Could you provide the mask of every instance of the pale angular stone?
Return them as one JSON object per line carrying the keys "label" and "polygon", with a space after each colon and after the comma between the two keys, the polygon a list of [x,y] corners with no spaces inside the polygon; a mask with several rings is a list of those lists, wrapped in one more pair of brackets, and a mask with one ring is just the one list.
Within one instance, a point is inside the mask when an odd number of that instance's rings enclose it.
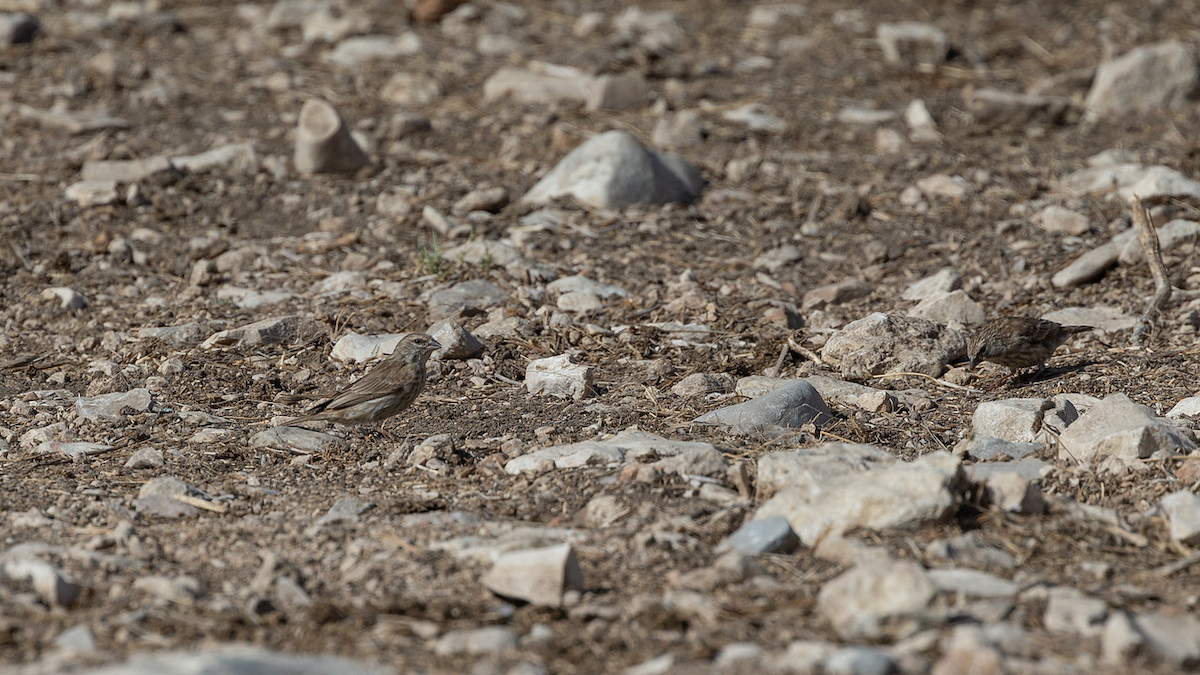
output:
{"label": "pale angular stone", "polygon": [[1145,644],[1162,659],[1177,667],[1183,667],[1192,670],[1200,665],[1200,620],[1191,614],[1175,608],[1169,608],[1162,611],[1135,616],[1134,622],[1136,627],[1145,640]]}
{"label": "pale angular stone", "polygon": [[525,602],[538,606],[553,607],[561,606],[564,592],[570,590],[583,591],[583,574],[573,549],[569,543],[553,547],[510,552],[501,555],[492,568],[482,579],[483,584],[490,590],[500,596]]}
{"label": "pale angular stone", "polygon": [[1043,209],[1037,216],[1038,223],[1045,231],[1079,236],[1087,233],[1090,229],[1090,223],[1085,215],[1058,205],[1050,205]]}
{"label": "pale angular stone", "polygon": [[946,363],[965,355],[966,343],[962,335],[930,320],[891,314],[875,313],[851,323],[828,339],[821,353],[822,360],[839,368],[843,377],[861,379],[892,372],[917,372],[937,377],[944,371]]}
{"label": "pale angular stone", "polygon": [[918,615],[927,608],[937,594],[937,587],[920,565],[912,562],[894,562],[886,564],[867,564],[857,566],[823,585],[817,599],[817,608],[821,615],[832,624],[839,636],[844,640],[877,639],[888,634],[886,622],[904,619]]}
{"label": "pale angular stone", "polygon": [[334,360],[345,363],[358,363],[382,357],[391,354],[406,334],[384,334],[367,336],[351,332],[338,339],[331,350],[330,357]]}
{"label": "pale angular stone", "polygon": [[644,147],[634,136],[622,131],[610,131],[594,137],[571,152],[524,196],[523,201],[535,204],[545,203],[558,197],[571,196],[583,204],[600,208],[620,209],[632,206],[649,206],[675,202],[689,204],[699,197],[705,183],[698,171],[677,155],[654,152]]}
{"label": "pale angular stone", "polygon": [[761,397],[742,403],[714,410],[695,419],[697,423],[727,425],[740,434],[777,427],[796,428],[809,423],[823,425],[833,418],[832,413],[813,387],[803,380],[796,380]]}
{"label": "pale angular stone", "polygon": [[879,24],[876,30],[876,39],[887,61],[891,63],[908,67],[929,67],[939,65],[945,61],[948,51],[948,38],[942,30],[930,24],[914,22],[903,22],[894,24]]}
{"label": "pale angular stone", "polygon": [[1052,632],[1064,632],[1093,636],[1100,635],[1108,612],[1106,603],[1100,599],[1088,597],[1076,589],[1067,587],[1056,587],[1051,589],[1043,621],[1045,628]]}
{"label": "pale angular stone", "polygon": [[991,437],[1018,443],[1052,443],[1059,434],[1078,419],[1079,414],[1068,400],[1056,401],[1052,399],[1024,398],[981,402],[972,417],[972,436]]}
{"label": "pale angular stone", "polygon": [[1194,546],[1200,543],[1200,497],[1189,490],[1180,490],[1167,495],[1160,500],[1160,507],[1168,518],[1170,526],[1171,539],[1189,546]]}
{"label": "pale angular stone", "polygon": [[1195,445],[1170,424],[1150,414],[1142,407],[1135,404],[1125,394],[1112,394],[1090,410],[1059,436],[1059,459],[1077,462],[1098,462],[1110,457],[1125,461],[1149,458],[1156,453],[1186,454],[1195,449]]}
{"label": "pale angular stone", "polygon": [[962,285],[962,277],[954,268],[944,268],[934,274],[912,283],[904,290],[901,297],[906,300],[922,301],[928,298],[959,290]]}
{"label": "pale angular stone", "polygon": [[552,396],[562,398],[570,397],[578,400],[594,394],[593,385],[594,369],[590,366],[575,363],[572,355],[566,354],[557,356],[533,360],[527,367],[525,382],[527,390],[532,394]]}
{"label": "pale angular stone", "polygon": [[986,314],[982,306],[977,303],[964,291],[960,289],[939,295],[934,295],[926,298],[908,312],[910,316],[932,320],[944,324],[957,324],[965,326],[976,326],[982,324],[986,319]]}
{"label": "pale angular stone", "polygon": [[526,472],[536,472],[555,468],[564,469],[596,464],[616,464],[648,457],[669,457],[690,451],[715,449],[710,444],[701,442],[675,441],[641,431],[631,430],[620,433],[610,439],[599,441],[592,440],[540,449],[512,459],[505,466],[505,471],[513,476]]}
{"label": "pale angular stone", "polygon": [[836,537],[847,530],[858,527],[880,530],[912,526],[939,520],[954,510],[957,497],[966,486],[960,460],[945,452],[934,452],[912,462],[888,465],[869,471],[837,475],[827,478],[819,484],[800,484],[781,489],[757,510],[755,518],[777,515],[786,516],[805,545],[811,545],[823,536]]}
{"label": "pale angular stone", "polygon": [[1094,118],[1126,114],[1130,112],[1181,108],[1195,89],[1198,77],[1195,50],[1191,45],[1172,40],[1139,47],[1118,58],[1101,64],[1097,71],[1085,104],[1089,117]]}

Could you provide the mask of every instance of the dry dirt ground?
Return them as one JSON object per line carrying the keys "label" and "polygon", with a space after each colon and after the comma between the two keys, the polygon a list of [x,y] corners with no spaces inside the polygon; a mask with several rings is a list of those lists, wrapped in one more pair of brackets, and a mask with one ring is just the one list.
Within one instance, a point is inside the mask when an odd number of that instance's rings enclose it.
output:
{"label": "dry dirt ground", "polygon": [[[687,49],[651,55],[603,30],[577,39],[571,29],[585,9],[615,17],[624,2],[478,3],[479,16],[459,32],[407,24],[402,3],[366,2],[375,34],[414,30],[424,42],[420,55],[346,71],[322,62],[325,44],[302,48],[299,30],[258,31],[231,0],[169,2],[102,25],[70,29],[69,12],[105,13],[117,3],[98,1],[37,4],[45,30],[31,43],[0,52],[5,130],[0,148],[0,434],[10,447],[0,458],[0,529],[4,547],[32,541],[77,548],[130,519],[144,552],[92,545],[134,565],[64,556],[54,561],[86,588],[76,607],[47,609],[17,583],[0,584],[0,662],[30,663],[46,657],[62,630],[85,623],[104,661],[143,651],[238,640],[296,652],[341,654],[415,670],[464,673],[481,657],[434,655],[428,640],[445,631],[502,623],[525,635],[538,623],[550,630],[490,665],[498,672],[521,658],[553,672],[611,672],[665,653],[698,670],[729,642],[752,641],[776,651],[798,638],[837,639],[813,608],[821,584],[845,568],[804,553],[763,557],[778,585],[735,584],[710,590],[716,616],[696,617],[654,603],[664,585],[715,560],[712,550],[752,509],[707,503],[678,478],[650,484],[618,480],[620,468],[596,467],[517,478],[504,474],[502,451],[583,440],[635,426],[673,438],[707,440],[750,466],[765,451],[814,441],[733,436],[689,421],[730,401],[678,398],[669,388],[691,372],[756,375],[773,366],[791,331],[764,319],[769,299],[796,303],[808,288],[855,277],[871,282],[874,294],[825,311],[830,325],[912,305],[899,298],[905,284],[952,265],[991,314],[1040,314],[1063,306],[1109,304],[1137,314],[1154,285],[1143,268],[1122,268],[1073,291],[1054,290],[1048,276],[1130,220],[1119,201],[1084,201],[1093,229],[1076,241],[1045,232],[1016,211],[1097,152],[1117,148],[1195,176],[1200,119],[1195,108],[1085,124],[984,128],[962,113],[963,88],[993,86],[1018,91],[1153,40],[1194,37],[1193,2],[859,2],[805,1],[805,13],[768,32],[746,27],[750,3],[686,0],[653,6],[677,12],[687,32]],[[708,138],[683,153],[710,181],[704,199],[692,206],[606,214],[567,204],[566,224],[534,235],[522,253],[562,275],[579,273],[629,289],[631,297],[564,328],[551,328],[536,311],[546,301],[501,268],[431,260],[436,242],[419,214],[426,204],[445,212],[472,188],[502,186],[517,198],[569,150],[594,132],[623,128],[647,140],[663,108],[700,110]],[[248,439],[276,415],[297,414],[293,398],[330,391],[361,371],[329,360],[329,347],[341,335],[408,331],[429,326],[421,292],[474,277],[492,280],[511,294],[510,311],[536,322],[535,336],[490,342],[481,381],[466,364],[446,364],[418,402],[389,425],[399,441],[350,429],[342,446],[297,465],[288,453],[249,448]],[[1061,514],[1027,518],[964,510],[957,519],[910,533],[863,537],[903,558],[919,557],[925,543],[972,529],[1021,556],[1023,578],[1074,586],[1130,611],[1195,603],[1200,566],[1166,577],[1152,571],[1181,557],[1160,519],[1141,515],[1179,483],[1165,463],[1150,473],[1111,479],[1060,471],[1045,479],[1044,491],[1119,510],[1149,542],[1142,546]],[[901,378],[873,385],[927,389],[935,409],[870,415],[844,408],[820,437],[878,444],[908,458],[957,443],[981,399],[1074,392],[1103,396],[1117,391],[1162,411],[1196,390],[1195,332],[1170,310],[1148,349],[1129,351],[1125,334],[1085,338],[1045,379],[977,396]],[[586,591],[572,611],[509,605],[486,592],[479,580],[487,565],[466,562],[428,544],[485,530],[478,522],[578,528]],[[574,104],[483,103],[481,85],[499,66],[531,59],[597,72],[641,71],[662,103],[626,112],[594,112]],[[243,140],[285,170],[211,171],[141,185],[145,204],[83,208],[63,198],[84,161],[192,153]],[[352,177],[300,177],[288,168],[297,110],[312,95],[322,95],[374,143],[375,170]],[[215,330],[289,313],[325,321],[329,334],[304,344],[209,350],[138,338],[139,328],[203,321]],[[915,98],[932,110],[944,138],[890,156],[875,152],[875,127],[840,124],[835,115],[850,104],[902,111]],[[297,293],[279,305],[245,311],[188,282],[195,261],[246,246],[257,253],[238,279]],[[875,24],[902,20],[934,22],[952,36],[952,59],[926,74],[888,66],[874,41]],[[495,376],[520,381],[529,360],[570,350],[597,369],[598,396],[573,403],[535,397]],[[30,393],[49,389],[89,396],[141,386],[171,357],[183,367],[155,382],[152,409],[99,425],[74,418],[72,401]],[[227,509],[176,519],[141,517],[131,510],[141,484],[157,475],[172,475],[204,490]],[[443,94],[421,110],[433,130],[397,139],[386,123],[398,109],[377,94],[398,69],[435,76]],[[73,110],[100,108],[132,122],[130,129],[72,136],[19,115],[20,104],[45,109],[60,103]],[[372,277],[406,285],[407,302],[367,293],[314,296],[307,289],[349,257]],[[19,443],[23,433],[63,419],[69,436],[117,448],[81,461],[34,454]],[[381,464],[397,444],[450,433],[458,452],[443,473]],[[312,606],[295,612],[264,605],[257,576],[267,554],[312,598]],[[899,193],[935,172],[962,175],[977,187],[970,198],[904,206]],[[712,348],[679,348],[645,322],[704,321],[717,332]],[[375,503],[357,524],[305,532],[337,499],[350,495]],[[787,122],[781,133],[750,132],[719,113],[753,101]],[[615,495],[628,514],[608,528],[583,528],[577,513],[597,495]],[[668,287],[690,269],[708,298],[708,307],[671,314]],[[139,577],[195,578],[195,595],[165,602],[133,587]],[[750,261],[789,242],[804,258],[762,281]],[[375,199],[399,185],[418,195],[409,215],[380,216]],[[511,34],[520,50],[510,56],[480,56],[473,39],[487,30]],[[513,201],[472,235],[499,238],[531,209]],[[1074,661],[1081,641],[1044,639],[1031,646],[1033,655]],[[198,410],[234,432],[224,440],[194,444]],[[161,469],[125,470],[128,455],[149,445],[165,454]],[[70,313],[42,292],[57,285],[75,288],[90,304]],[[1188,253],[1171,259],[1176,285],[1186,288],[1194,261]],[[1013,620],[1041,636],[1037,605],[1018,607]],[[810,38],[808,49],[777,55],[774,46],[787,34]],[[586,330],[586,324],[635,326],[625,339]],[[1082,98],[1087,78],[1063,78],[1058,93]],[[822,371],[794,354],[783,377]],[[775,59],[749,76],[737,64],[751,54]],[[140,261],[109,249],[118,238],[131,239]],[[1111,575],[1096,579],[1084,562],[1111,564]],[[115,72],[103,73],[93,59],[115,54]],[[310,232],[349,235],[326,247]],[[726,169],[737,158],[752,167],[731,178]]]}

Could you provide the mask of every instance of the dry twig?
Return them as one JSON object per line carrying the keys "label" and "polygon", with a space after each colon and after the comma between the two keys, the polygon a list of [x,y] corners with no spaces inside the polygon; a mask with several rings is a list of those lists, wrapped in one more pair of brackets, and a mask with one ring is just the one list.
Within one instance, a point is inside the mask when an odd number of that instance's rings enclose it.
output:
{"label": "dry twig", "polygon": [[1168,300],[1172,290],[1163,260],[1159,240],[1151,219],[1149,209],[1138,196],[1134,195],[1131,201],[1134,223],[1138,230],[1143,252],[1155,281],[1155,293],[1150,303],[1138,321],[1131,338],[1132,345],[1138,346],[1142,345],[1147,333],[1153,332],[1157,316]]}

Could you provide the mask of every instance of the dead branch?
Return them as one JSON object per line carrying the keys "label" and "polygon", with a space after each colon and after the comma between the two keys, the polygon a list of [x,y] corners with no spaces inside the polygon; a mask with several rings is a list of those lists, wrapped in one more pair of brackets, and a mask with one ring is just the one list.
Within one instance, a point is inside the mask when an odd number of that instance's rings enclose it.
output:
{"label": "dead branch", "polygon": [[1139,319],[1130,340],[1134,346],[1141,346],[1147,334],[1153,332],[1158,314],[1164,307],[1170,296],[1172,288],[1163,261],[1160,244],[1150,216],[1149,209],[1138,196],[1134,195],[1131,201],[1133,220],[1138,231],[1143,251],[1156,285],[1154,296],[1143,314]]}

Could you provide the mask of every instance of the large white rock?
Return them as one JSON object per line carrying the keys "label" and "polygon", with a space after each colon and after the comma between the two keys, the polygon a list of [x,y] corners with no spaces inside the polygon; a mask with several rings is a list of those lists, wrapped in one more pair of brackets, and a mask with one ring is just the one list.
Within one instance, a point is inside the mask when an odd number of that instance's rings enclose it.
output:
{"label": "large white rock", "polygon": [[1084,414],[1059,437],[1059,459],[1081,462],[1099,462],[1108,458],[1126,461],[1149,458],[1156,453],[1187,454],[1196,446],[1168,422],[1154,416],[1141,406],[1135,405],[1125,394],[1112,394]]}
{"label": "large white rock", "polygon": [[627,430],[607,440],[592,440],[540,449],[512,459],[505,466],[505,471],[512,475],[528,472],[536,472],[552,468],[572,468],[594,464],[617,464],[646,457],[669,457],[692,451],[706,451],[714,448],[709,443],[672,440],[637,430]]}
{"label": "large white rock", "polygon": [[1171,539],[1193,547],[1200,542],[1200,496],[1186,489],[1174,492],[1162,498],[1160,502],[1160,506],[1169,519]]}
{"label": "large white rock", "polygon": [[1198,75],[1194,48],[1182,42],[1171,40],[1137,48],[1118,58],[1101,64],[1097,71],[1085,103],[1088,116],[1093,118],[1125,114],[1129,112],[1181,108],[1196,87]]}
{"label": "large white rock", "polygon": [[345,335],[334,344],[330,354],[331,358],[337,361],[349,363],[356,363],[366,361],[391,354],[406,334],[398,334],[362,335],[352,332]]}
{"label": "large white rock", "polygon": [[695,419],[696,423],[728,425],[736,432],[748,432],[769,429],[774,427],[797,428],[809,423],[823,425],[834,417],[813,386],[803,380],[795,380],[755,399],[709,412]]}
{"label": "large white rock", "polygon": [[874,313],[847,325],[828,340],[821,353],[822,360],[839,368],[843,377],[862,379],[881,374],[899,372],[917,372],[935,377],[942,374],[946,363],[964,355],[966,351],[965,339],[961,334],[931,320],[892,314]]}
{"label": "large white rock", "polygon": [[482,582],[493,592],[502,597],[523,601],[537,606],[556,607],[561,606],[564,592],[570,590],[583,591],[583,574],[571,544],[562,544],[554,547],[516,551],[501,555],[491,570],[483,577]]}
{"label": "large white rock", "polygon": [[816,491],[830,478],[846,474],[867,472],[897,463],[898,459],[892,454],[870,445],[838,442],[833,442],[814,447],[770,452],[758,459],[755,485],[759,499],[768,499],[780,490],[791,487],[810,486]]}
{"label": "large white rock", "polygon": [[858,565],[825,584],[818,595],[817,608],[821,615],[830,622],[840,637],[845,640],[874,639],[888,634],[886,623],[918,615],[927,608],[937,594],[937,587],[922,567],[916,563],[907,561],[895,561],[890,563]]}
{"label": "large white rock", "polygon": [[853,528],[880,530],[917,525],[942,518],[952,511],[966,483],[959,458],[944,452],[935,452],[924,456],[911,463],[897,463],[862,472],[845,473],[808,483],[798,481],[795,485],[780,490],[757,510],[755,518],[781,515],[787,518],[804,543],[811,546],[822,536],[836,537]]}
{"label": "large white rock", "polygon": [[577,400],[593,395],[593,370],[591,366],[575,363],[572,354],[561,355],[534,360],[527,366],[525,384],[530,394],[553,396],[561,398],[571,397]]}
{"label": "large white rock", "polygon": [[594,137],[572,151],[548,173],[524,196],[523,201],[540,205],[559,197],[569,196],[586,205],[598,208],[620,209],[632,206],[650,206],[671,203],[691,203],[700,196],[705,183],[698,171],[678,155],[649,150],[633,136],[624,131],[610,131]]}
{"label": "large white rock", "polygon": [[1080,416],[1071,402],[1065,399],[1060,400],[1033,398],[1013,398],[979,403],[972,417],[972,435],[978,437],[990,437],[1017,443],[1038,443],[1053,442],[1057,436]]}

